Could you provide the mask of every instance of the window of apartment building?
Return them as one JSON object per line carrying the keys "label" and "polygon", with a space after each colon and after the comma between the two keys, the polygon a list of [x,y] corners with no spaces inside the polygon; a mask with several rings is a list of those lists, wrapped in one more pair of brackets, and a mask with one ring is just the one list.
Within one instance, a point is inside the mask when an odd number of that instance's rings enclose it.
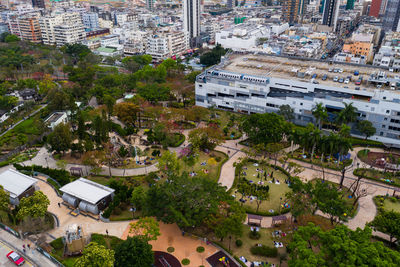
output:
{"label": "window of apartment building", "polygon": [[301,106],[303,106],[303,103],[300,103]]}
{"label": "window of apartment building", "polygon": [[387,121],[387,118],[384,118],[384,121]]}
{"label": "window of apartment building", "polygon": [[380,132],[380,136],[383,136],[383,132]]}
{"label": "window of apartment building", "polygon": [[389,114],[390,112],[390,110],[386,110],[386,113]]}
{"label": "window of apartment building", "polygon": [[385,125],[382,125],[382,128],[385,128]]}

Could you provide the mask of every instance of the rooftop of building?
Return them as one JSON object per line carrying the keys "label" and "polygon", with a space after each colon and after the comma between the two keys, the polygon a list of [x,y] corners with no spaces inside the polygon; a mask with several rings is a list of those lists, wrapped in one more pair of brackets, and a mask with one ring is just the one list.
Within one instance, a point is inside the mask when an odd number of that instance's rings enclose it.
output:
{"label": "rooftop of building", "polygon": [[[299,59],[258,53],[252,54],[247,54],[233,53],[219,65],[215,66],[215,70],[224,70],[230,72],[261,77],[270,77],[294,80],[305,82],[313,82],[334,87],[341,87],[356,90],[373,91],[377,89],[376,85],[367,81],[370,79],[377,81],[372,75],[376,76],[380,73],[385,72],[386,78],[391,81],[396,78],[400,83],[400,78],[393,73],[381,68],[368,65],[362,65],[338,63],[331,63],[327,61],[308,59],[309,58]],[[351,81],[347,84],[332,81],[336,77],[345,79],[351,76]],[[360,85],[354,84],[361,76],[364,82]],[[383,85],[382,89],[389,89],[390,85]],[[304,73],[304,77],[298,77],[299,72]],[[322,80],[323,75],[327,75],[327,80]],[[353,75],[356,71],[360,74],[357,76]],[[314,74],[317,75],[315,79],[311,79]]]}
{"label": "rooftop of building", "polygon": [[55,122],[59,120],[65,113],[66,112],[55,112],[53,113],[44,121],[50,124]]}
{"label": "rooftop of building", "polygon": [[4,190],[8,192],[12,198],[15,198],[19,196],[24,192],[30,187],[37,183],[38,180],[19,172],[11,169],[5,171],[0,174],[0,185],[3,186]]}
{"label": "rooftop of building", "polygon": [[60,191],[68,194],[75,197],[88,202],[92,204],[96,204],[96,203],[114,192],[115,190],[108,187],[83,178],[79,178],[79,179],[67,184],[60,188]]}

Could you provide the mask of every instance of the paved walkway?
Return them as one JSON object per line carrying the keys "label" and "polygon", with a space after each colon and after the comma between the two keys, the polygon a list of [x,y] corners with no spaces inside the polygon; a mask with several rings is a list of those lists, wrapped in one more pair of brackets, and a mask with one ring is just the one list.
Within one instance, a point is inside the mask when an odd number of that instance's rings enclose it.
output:
{"label": "paved walkway", "polygon": [[[30,266],[29,262],[33,264],[33,266],[57,266],[53,263],[47,258],[37,251],[36,252],[36,247],[33,243],[26,240],[22,240],[16,237],[10,233],[2,229],[0,229],[0,241],[18,253],[22,256],[28,261],[26,265]],[[22,247],[25,243],[25,245],[29,244],[31,245],[31,249],[27,249],[25,254],[24,252],[23,254],[23,247]],[[5,257],[7,255],[3,254],[5,255],[1,255],[1,257]]]}

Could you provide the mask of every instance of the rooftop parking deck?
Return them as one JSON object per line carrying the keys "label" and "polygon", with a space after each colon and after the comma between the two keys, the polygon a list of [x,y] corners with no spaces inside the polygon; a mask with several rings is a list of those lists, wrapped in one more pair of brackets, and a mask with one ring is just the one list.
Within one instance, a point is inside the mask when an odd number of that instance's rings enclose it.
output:
{"label": "rooftop parking deck", "polygon": [[[302,60],[268,55],[254,54],[231,54],[228,59],[221,65],[222,69],[230,72],[267,77],[271,77],[287,79],[294,79],[305,82],[311,82],[323,84],[328,86],[348,88],[351,89],[373,91],[377,89],[384,89],[389,90],[394,79],[399,77],[395,74],[383,69],[359,65],[353,65],[327,62],[312,60]],[[371,75],[374,74],[378,75],[381,71],[385,72],[386,77],[380,80],[374,79],[375,83],[368,82]],[[361,84],[355,84],[361,77],[362,79]],[[377,83],[382,83],[382,86],[377,86]],[[400,92],[393,89],[393,92]],[[358,75],[354,74],[358,71]],[[337,76],[337,81],[334,80]]]}

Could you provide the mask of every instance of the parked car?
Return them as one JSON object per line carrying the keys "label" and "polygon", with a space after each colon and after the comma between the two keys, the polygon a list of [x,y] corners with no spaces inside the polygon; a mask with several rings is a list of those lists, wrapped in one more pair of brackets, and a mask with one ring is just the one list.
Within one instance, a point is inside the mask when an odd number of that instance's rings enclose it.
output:
{"label": "parked car", "polygon": [[315,79],[317,76],[317,74],[313,74],[312,77],[312,79]]}
{"label": "parked car", "polygon": [[318,84],[320,83],[316,80],[313,80],[313,84]]}
{"label": "parked car", "polygon": [[343,69],[341,68],[339,69],[338,70],[339,73],[343,73]]}
{"label": "parked car", "polygon": [[327,80],[327,76],[328,77],[325,73],[322,78],[322,80],[325,80],[323,81]]}
{"label": "parked car", "polygon": [[339,71],[339,70],[335,68],[333,71],[334,73],[338,73]]}
{"label": "parked car", "polygon": [[350,81],[347,77],[344,81],[345,84],[348,84]]}
{"label": "parked car", "polygon": [[345,82],[344,81],[343,77],[342,79],[341,77],[338,82],[341,83]]}
{"label": "parked car", "polygon": [[357,76],[359,75],[359,71],[357,69],[355,72],[354,70],[354,75]]}
{"label": "parked car", "polygon": [[337,82],[339,78],[337,77],[339,76],[335,76],[333,79],[334,82]]}
{"label": "parked car", "polygon": [[361,85],[362,80],[360,79],[358,79],[355,83],[355,85]]}
{"label": "parked car", "polygon": [[333,72],[333,68],[329,68],[328,72],[329,70],[329,72]]}
{"label": "parked car", "polygon": [[7,258],[12,261],[15,265],[20,266],[24,264],[25,262],[24,258],[22,257],[17,253],[13,251],[12,251],[7,254]]}

